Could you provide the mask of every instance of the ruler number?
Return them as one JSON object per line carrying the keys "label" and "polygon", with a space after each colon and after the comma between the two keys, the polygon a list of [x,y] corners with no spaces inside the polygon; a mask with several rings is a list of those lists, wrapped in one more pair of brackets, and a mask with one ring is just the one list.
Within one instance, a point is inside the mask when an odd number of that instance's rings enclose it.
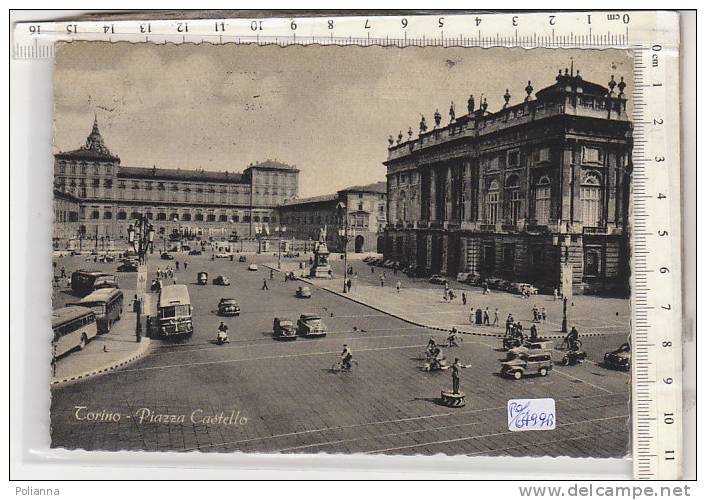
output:
{"label": "ruler number", "polygon": [[670,377],[665,377],[667,378],[663,378],[663,382],[668,385],[671,385],[673,383],[673,379]]}
{"label": "ruler number", "polygon": [[668,231],[664,230],[658,230],[658,235],[664,237],[664,236],[668,236]]}
{"label": "ruler number", "polygon": [[438,28],[443,28],[444,26],[444,17],[439,17],[438,20]]}
{"label": "ruler number", "polygon": [[114,27],[111,23],[111,25],[104,25],[103,28],[104,34],[109,34],[107,33],[114,34]]}
{"label": "ruler number", "polygon": [[665,157],[663,156],[655,156],[655,158],[654,158],[656,162],[663,162],[665,161]]}
{"label": "ruler number", "polygon": [[661,306],[662,309],[667,310],[668,310],[668,311],[672,309],[671,306],[671,304],[669,304]]}
{"label": "ruler number", "polygon": [[401,24],[402,28],[407,28],[408,26],[408,22],[407,18],[402,18],[401,20]]}
{"label": "ruler number", "polygon": [[295,20],[291,20],[290,24],[290,28],[292,31],[296,31],[297,27]]}
{"label": "ruler number", "polygon": [[69,34],[76,34],[77,32],[77,25],[75,24],[70,24],[66,25],[66,32]]}
{"label": "ruler number", "polygon": [[514,27],[518,26],[518,16],[513,16],[512,19],[512,24]]}
{"label": "ruler number", "polygon": [[664,123],[663,119],[659,118],[659,119],[655,118],[653,121],[655,126],[656,125],[662,125]]}
{"label": "ruler number", "polygon": [[41,33],[41,26],[39,25],[29,25],[28,28],[30,34],[37,35]]}
{"label": "ruler number", "polygon": [[666,413],[665,411],[664,416],[664,423],[668,425],[670,425],[674,423],[674,414],[672,413]]}
{"label": "ruler number", "polygon": [[188,32],[188,23],[183,23],[179,22],[181,23],[177,23],[177,26],[176,31],[180,33],[187,32]]}
{"label": "ruler number", "polygon": [[661,199],[667,198],[665,197],[667,196],[662,193],[658,193],[658,197],[656,198]]}
{"label": "ruler number", "polygon": [[665,274],[670,272],[669,268],[667,267],[661,267],[660,269],[660,273]]}
{"label": "ruler number", "polygon": [[482,18],[477,17],[474,19],[476,27],[480,26],[481,22],[482,22]]}
{"label": "ruler number", "polygon": [[147,23],[149,24],[140,24],[140,32],[143,33],[151,33],[151,24]]}
{"label": "ruler number", "polygon": [[556,16],[554,15],[550,15],[549,18],[549,25],[554,26],[556,23]]}
{"label": "ruler number", "polygon": [[665,455],[664,459],[667,460],[675,460],[675,451],[673,450],[666,450],[664,451]]}
{"label": "ruler number", "polygon": [[366,29],[370,29],[371,27],[369,23],[369,19],[366,18],[364,25],[365,30]]}
{"label": "ruler number", "polygon": [[250,27],[252,31],[262,31],[263,29],[263,25],[261,19],[260,21],[254,20],[253,22],[252,20]]}
{"label": "ruler number", "polygon": [[334,28],[334,20],[330,19],[327,24],[328,24],[328,29],[331,30]]}
{"label": "ruler number", "polygon": [[215,32],[224,32],[225,30],[225,23],[223,22],[216,22],[215,25]]}
{"label": "ruler number", "polygon": [[662,343],[662,347],[665,348],[672,347],[672,342],[670,341],[663,341]]}

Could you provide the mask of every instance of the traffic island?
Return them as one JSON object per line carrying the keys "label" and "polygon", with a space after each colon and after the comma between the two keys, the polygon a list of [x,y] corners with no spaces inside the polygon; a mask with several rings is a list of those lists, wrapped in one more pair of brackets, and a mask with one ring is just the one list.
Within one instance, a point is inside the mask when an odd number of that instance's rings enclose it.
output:
{"label": "traffic island", "polygon": [[456,393],[445,391],[441,391],[441,399],[440,403],[445,406],[449,407],[456,408],[464,407],[466,403],[465,399],[466,395],[462,392]]}

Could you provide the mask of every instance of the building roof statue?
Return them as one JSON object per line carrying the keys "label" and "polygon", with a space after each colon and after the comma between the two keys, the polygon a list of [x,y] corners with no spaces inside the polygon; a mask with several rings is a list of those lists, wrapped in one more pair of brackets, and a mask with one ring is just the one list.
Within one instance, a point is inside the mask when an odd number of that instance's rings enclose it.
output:
{"label": "building roof statue", "polygon": [[441,122],[441,115],[439,112],[438,108],[437,108],[434,114],[435,128],[437,128],[440,126]]}

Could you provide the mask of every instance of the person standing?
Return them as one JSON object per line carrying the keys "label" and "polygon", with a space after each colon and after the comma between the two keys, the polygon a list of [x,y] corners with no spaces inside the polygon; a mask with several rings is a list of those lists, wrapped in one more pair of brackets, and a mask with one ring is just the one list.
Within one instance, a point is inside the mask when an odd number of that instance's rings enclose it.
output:
{"label": "person standing", "polygon": [[186,272],[187,269],[187,265],[188,265],[186,261],[183,262],[183,267]]}
{"label": "person standing", "polygon": [[554,301],[557,301],[558,299],[558,289],[555,287],[553,291],[553,295]]}
{"label": "person standing", "polygon": [[399,280],[396,283],[396,289],[397,293],[400,293],[401,283]]}
{"label": "person standing", "polygon": [[383,272],[380,276],[380,286],[383,287],[384,287],[385,277],[384,273]]}
{"label": "person standing", "polygon": [[346,282],[347,283],[347,287],[349,293],[350,291],[352,286],[352,282],[350,278],[348,278]]}
{"label": "person standing", "polygon": [[499,324],[499,312],[498,308],[495,308],[494,315],[493,323],[492,325],[493,327],[497,327]]}
{"label": "person standing", "polygon": [[489,312],[488,307],[486,307],[483,314],[483,322],[484,326],[490,326]]}
{"label": "person standing", "polygon": [[542,322],[546,322],[546,309],[547,308],[543,307],[541,309],[541,318]]}
{"label": "person standing", "polygon": [[455,358],[454,362],[451,366],[452,376],[452,388],[453,394],[460,394],[460,368],[471,368],[471,364],[465,365],[460,364],[459,358]]}
{"label": "person standing", "polygon": [[269,290],[266,278],[263,278],[263,284],[261,289],[264,290]]}
{"label": "person standing", "polygon": [[511,313],[507,316],[506,323],[506,327],[505,336],[509,336],[511,335],[514,323],[514,319]]}
{"label": "person standing", "polygon": [[175,261],[176,270],[178,271],[179,269],[179,265],[180,267],[179,261]]}
{"label": "person standing", "polygon": [[467,303],[467,297],[465,292],[462,292],[461,299],[462,297],[462,304],[465,306]]}

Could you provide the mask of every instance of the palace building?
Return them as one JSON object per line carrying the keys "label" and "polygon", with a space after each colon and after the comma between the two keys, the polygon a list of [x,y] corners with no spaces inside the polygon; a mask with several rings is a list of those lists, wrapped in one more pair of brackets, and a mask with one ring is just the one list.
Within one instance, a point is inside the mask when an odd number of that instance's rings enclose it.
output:
{"label": "palace building", "polygon": [[[333,194],[294,200],[284,203],[279,209],[280,220],[286,229],[285,236],[301,240],[318,240],[320,229],[325,227],[327,244],[331,250],[341,251],[343,247],[342,229],[345,236],[345,222],[347,221],[348,241],[346,247],[349,252],[381,252],[384,241],[383,231],[386,224],[387,198],[387,187],[384,181],[366,185],[351,186]],[[346,219],[341,218],[345,215]]]}
{"label": "palace building", "polygon": [[[277,206],[298,196],[298,169],[293,166],[270,160],[248,166],[243,172],[215,171],[128,166],[121,165],[120,158],[109,150],[102,137],[96,119],[84,146],[76,150],[55,154],[54,178],[55,204],[65,205],[70,202],[77,206],[78,215],[66,215],[73,225],[66,228],[62,217],[55,220],[55,246],[59,246],[61,240],[78,238],[98,241],[126,238],[129,225],[142,215],[151,220],[157,234],[156,240],[175,231],[203,238],[253,237],[278,224]],[[67,210],[54,208],[59,214]]]}
{"label": "palace building", "polygon": [[629,278],[629,211],[632,164],[632,125],[627,111],[624,79],[617,83],[612,76],[607,87],[584,80],[577,72],[567,70],[556,77],[556,83],[534,93],[529,81],[523,101],[512,105],[509,92],[505,92],[503,109],[490,113],[486,99],[476,103],[473,95],[468,99],[467,114],[457,117],[452,103],[448,123],[442,126],[440,113],[436,110],[433,127],[428,127],[423,116],[416,138],[410,127],[407,136],[389,137],[387,166],[388,222],[385,232],[385,257],[417,268],[420,272],[450,275],[465,272],[523,282],[574,293],[627,293]]}

